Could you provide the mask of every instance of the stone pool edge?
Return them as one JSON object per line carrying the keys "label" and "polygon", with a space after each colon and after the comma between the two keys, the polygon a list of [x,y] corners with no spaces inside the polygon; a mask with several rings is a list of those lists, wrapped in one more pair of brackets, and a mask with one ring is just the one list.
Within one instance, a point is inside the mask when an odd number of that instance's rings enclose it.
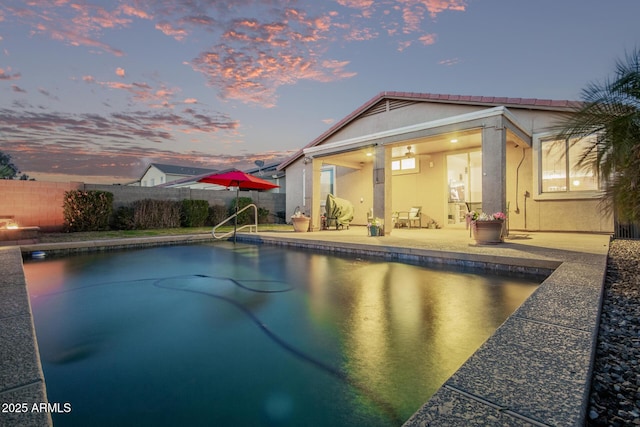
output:
{"label": "stone pool edge", "polygon": [[27,292],[23,268],[21,250],[17,247],[0,247],[0,301],[0,353],[0,411],[0,425],[41,426],[53,426],[48,407],[44,408],[40,405],[49,403],[47,399],[45,381],[42,369],[29,298]]}
{"label": "stone pool edge", "polygon": [[[345,254],[381,257],[390,260],[427,262],[479,269],[531,274],[542,274],[553,271],[534,293],[471,357],[436,393],[433,397],[406,422],[404,426],[427,425],[506,425],[546,426],[557,425],[583,425],[585,420],[606,267],[607,254],[585,254],[580,259],[562,260],[532,259],[388,246],[372,246],[363,244],[309,241],[243,234],[237,236],[240,242],[299,247]],[[168,236],[164,238],[149,238],[57,244],[24,245],[21,252],[26,255],[39,249],[62,254],[173,244],[195,243],[214,240],[208,235]]]}

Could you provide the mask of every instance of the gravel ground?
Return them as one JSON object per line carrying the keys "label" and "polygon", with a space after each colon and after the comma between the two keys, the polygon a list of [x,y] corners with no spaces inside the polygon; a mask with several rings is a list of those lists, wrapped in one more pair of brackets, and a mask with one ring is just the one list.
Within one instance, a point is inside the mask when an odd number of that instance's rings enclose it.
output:
{"label": "gravel ground", "polygon": [[640,241],[624,240],[614,240],[610,247],[604,297],[593,376],[587,422],[587,426],[640,426]]}

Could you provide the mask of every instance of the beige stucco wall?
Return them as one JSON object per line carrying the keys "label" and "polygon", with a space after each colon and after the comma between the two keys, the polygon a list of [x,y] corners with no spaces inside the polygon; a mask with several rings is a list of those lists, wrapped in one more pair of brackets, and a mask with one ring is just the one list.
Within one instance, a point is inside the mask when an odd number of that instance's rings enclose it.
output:
{"label": "beige stucco wall", "polygon": [[447,225],[447,184],[446,161],[444,153],[435,153],[435,154],[419,156],[420,164],[420,172],[416,174],[392,175],[393,190],[391,211],[409,211],[411,207],[421,206],[423,215],[423,227],[428,217],[434,220],[441,226]]}
{"label": "beige stucco wall", "polygon": [[373,163],[364,164],[362,169],[354,169],[343,167],[337,167],[336,196],[350,201],[354,207],[354,217],[353,224],[364,225],[367,223],[367,211],[373,207]]}
{"label": "beige stucco wall", "polygon": [[286,207],[285,218],[287,222],[290,222],[290,218],[298,205],[303,212],[306,210],[310,214],[310,206],[305,207],[303,197],[303,188],[302,184],[303,180],[303,170],[305,166],[301,157],[296,161],[287,167],[286,172],[287,176],[286,183]]}
{"label": "beige stucco wall", "polygon": [[[613,219],[603,213],[599,201],[592,198],[556,200],[540,197],[536,193],[538,179],[534,157],[538,155],[530,141],[519,141],[517,148],[510,137],[506,147],[506,201],[509,207],[509,225],[512,230],[553,231],[613,232]],[[448,221],[446,153],[420,155],[420,170],[419,174],[393,175],[387,183],[391,182],[392,188],[391,206],[385,208],[391,211],[403,211],[415,206],[422,206],[424,215],[433,219],[443,226],[449,226]],[[344,128],[329,137],[324,143],[336,142],[388,130],[486,109],[486,106],[467,106],[450,104],[421,102],[413,105],[357,119]],[[369,164],[358,170],[337,167],[337,196],[351,201],[355,207],[354,224],[366,224],[366,213],[373,205],[373,166]],[[563,114],[553,111],[522,109],[510,107],[509,111],[526,133],[533,135],[544,132],[558,123]],[[291,214],[297,205],[303,205],[301,184],[303,163],[301,159],[287,167],[287,214]],[[311,177],[311,168],[308,164],[307,179]],[[523,147],[525,156],[518,170],[523,153]],[[311,196],[309,186],[307,197]]]}

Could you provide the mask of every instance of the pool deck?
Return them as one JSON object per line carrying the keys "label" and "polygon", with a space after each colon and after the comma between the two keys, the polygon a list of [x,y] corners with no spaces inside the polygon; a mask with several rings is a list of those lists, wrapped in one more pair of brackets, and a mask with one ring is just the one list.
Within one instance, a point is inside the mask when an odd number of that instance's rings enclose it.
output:
{"label": "pool deck", "polygon": [[[437,425],[450,426],[583,426],[585,420],[610,236],[598,234],[512,232],[503,244],[478,246],[464,229],[397,229],[386,237],[368,237],[365,227],[354,227],[348,230],[330,230],[310,233],[276,232],[238,233],[238,242],[267,244],[376,257],[392,260],[458,266],[475,269],[549,275],[534,293],[404,425],[409,426]],[[20,256],[34,252],[65,253],[211,241],[211,236],[207,234],[154,238],[142,238],[54,244],[25,244],[18,247],[0,247],[0,291],[3,297],[0,302],[0,402],[10,402],[35,392],[27,402],[39,402],[46,398]],[[50,418],[29,412],[29,425],[50,425]],[[5,414],[0,414],[0,424],[3,424]]]}

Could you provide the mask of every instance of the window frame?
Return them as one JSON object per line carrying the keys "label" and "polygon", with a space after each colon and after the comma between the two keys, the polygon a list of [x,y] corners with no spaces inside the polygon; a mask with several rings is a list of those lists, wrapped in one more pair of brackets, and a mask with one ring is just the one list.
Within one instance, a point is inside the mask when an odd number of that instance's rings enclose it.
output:
{"label": "window frame", "polygon": [[542,157],[543,153],[542,146],[544,142],[555,140],[560,140],[557,135],[551,132],[533,134],[533,181],[532,186],[534,189],[534,200],[569,200],[602,198],[603,192],[600,181],[598,184],[599,189],[595,190],[571,190],[571,186],[569,180],[571,179],[570,174],[571,167],[568,153],[570,144],[565,140],[565,169],[567,184],[567,189],[562,191],[546,192],[542,192],[543,184]]}
{"label": "window frame", "polygon": [[[391,159],[391,171],[392,175],[396,175],[415,174],[420,172],[420,162],[417,156],[410,157],[397,157]],[[403,162],[411,158],[414,162],[414,167],[410,168],[402,168]],[[400,168],[394,170],[393,165],[396,161]]]}

